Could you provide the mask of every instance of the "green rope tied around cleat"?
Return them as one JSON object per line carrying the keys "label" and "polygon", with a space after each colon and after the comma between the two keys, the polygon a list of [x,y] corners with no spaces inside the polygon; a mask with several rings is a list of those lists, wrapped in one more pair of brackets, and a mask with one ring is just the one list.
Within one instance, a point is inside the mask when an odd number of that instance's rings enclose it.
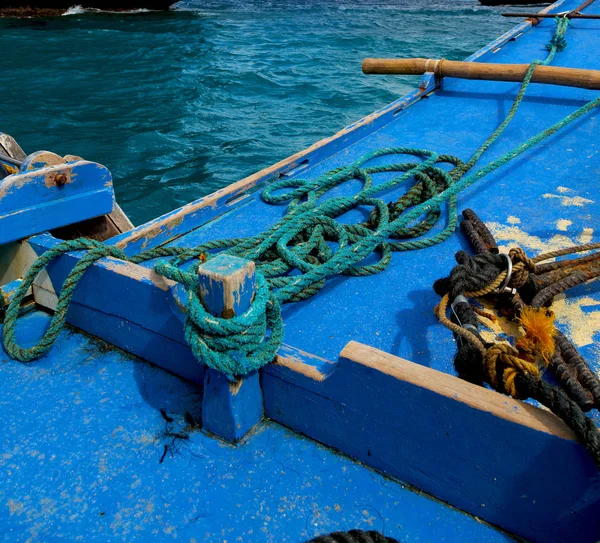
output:
{"label": "green rope tied around cleat", "polygon": [[[501,167],[600,105],[599,97],[477,171],[466,175],[486,151],[497,139],[516,114],[537,65],[550,63],[561,44],[553,40],[546,61],[532,61],[507,117],[465,163],[454,157],[426,150],[402,147],[378,150],[361,157],[351,165],[331,171],[313,180],[283,179],[272,184],[262,192],[263,201],[273,204],[288,203],[287,213],[273,226],[254,237],[211,241],[190,249],[168,247],[153,249],[130,258],[132,262],[175,256],[171,261],[161,260],[154,266],[156,272],[182,284],[189,294],[184,335],[198,360],[220,370],[230,378],[248,373],[270,362],[282,340],[281,304],[305,299],[315,294],[324,286],[327,279],[336,275],[366,276],[378,273],[389,265],[392,252],[421,249],[441,243],[454,232],[457,222],[456,198],[459,193],[491,172]],[[29,361],[43,355],[50,349],[65,321],[67,309],[75,287],[89,266],[104,255],[128,260],[120,250],[89,240],[63,242],[40,257],[28,272],[6,311],[4,330],[4,346],[13,358]],[[254,260],[257,266],[258,291],[249,311],[232,319],[220,319],[207,314],[195,290],[197,272],[181,269],[184,262],[204,254],[209,258],[219,251]],[[65,281],[53,319],[42,341],[30,349],[23,349],[15,341],[15,330],[20,304],[37,274],[54,258],[68,251],[88,250]],[[362,222],[348,224],[337,220],[350,211],[371,209],[370,217]],[[360,183],[360,189],[351,196],[324,195],[347,182]],[[386,205],[382,198],[385,192],[407,185],[407,191],[396,202]],[[412,161],[385,165],[368,163],[382,157],[413,156]],[[438,233],[425,237],[439,222],[444,206],[447,214],[446,226]],[[557,20],[556,36],[563,37],[569,21],[563,18]],[[396,174],[381,183],[375,183],[373,175]],[[375,253],[379,256],[375,262],[363,262]]]}
{"label": "green rope tied around cleat", "polygon": [[272,361],[283,339],[283,326],[279,302],[270,289],[264,276],[260,273],[256,274],[257,283],[255,296],[249,310],[242,314],[229,319],[217,318],[205,310],[197,291],[197,275],[181,270],[178,265],[188,259],[190,255],[184,255],[173,262],[159,261],[154,268],[158,273],[183,285],[188,295],[188,302],[186,308],[185,337],[195,357],[206,365],[223,373],[231,380],[256,370]]}

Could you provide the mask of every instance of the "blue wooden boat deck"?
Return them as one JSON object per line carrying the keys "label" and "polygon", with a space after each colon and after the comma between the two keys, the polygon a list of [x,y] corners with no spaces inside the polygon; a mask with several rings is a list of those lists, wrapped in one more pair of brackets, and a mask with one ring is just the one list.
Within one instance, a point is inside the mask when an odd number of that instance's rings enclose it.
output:
{"label": "blue wooden boat deck", "polygon": [[[178,433],[185,429],[184,412],[198,417],[200,394],[197,387],[148,364],[131,358],[77,332],[65,330],[51,355],[30,366],[2,358],[2,450],[0,468],[3,483],[0,493],[0,533],[4,541],[73,541],[85,533],[85,541],[196,541],[301,542],[333,529],[374,529],[401,537],[402,541],[464,541],[465,535],[474,541],[497,543],[513,540],[484,523],[397,483],[275,423],[264,423],[241,448],[227,445],[196,430],[189,433],[189,439],[172,439],[165,432]],[[48,317],[40,312],[29,314],[21,331],[23,338],[33,339]],[[161,408],[176,420],[168,426],[161,416]],[[172,447],[163,462],[164,444]]]}
{"label": "blue wooden boat deck", "polygon": [[[68,317],[71,324],[141,357],[136,358],[74,329],[65,330],[49,355],[33,364],[16,363],[0,350],[0,408],[4,411],[0,447],[0,533],[6,541],[72,541],[81,536],[90,541],[200,541],[299,542],[335,529],[377,529],[402,541],[511,541],[509,535],[271,421],[261,423],[242,445],[234,448],[185,425],[185,412],[199,419],[202,371],[186,349],[179,319],[162,311],[166,289],[138,266],[106,260],[95,265],[83,279]],[[283,306],[285,357],[305,368],[296,375],[291,366],[273,365],[262,371],[267,416],[348,454],[448,501],[456,488],[455,506],[500,525],[505,517],[512,528],[533,539],[527,523],[535,523],[539,541],[569,541],[570,528],[560,511],[585,519],[600,518],[597,472],[583,449],[553,427],[553,423],[501,396],[507,411],[539,419],[534,439],[528,422],[516,431],[509,414],[495,425],[515,449],[494,445],[495,430],[484,429],[474,438],[459,419],[471,420],[470,410],[454,420],[443,402],[418,438],[416,429],[403,429],[394,414],[400,414],[403,388],[367,389],[359,399],[367,414],[366,423],[347,429],[341,419],[354,420],[352,409],[329,388],[321,404],[318,388],[349,367],[341,351],[354,340],[453,376],[454,339],[432,314],[438,301],[431,284],[452,269],[454,253],[468,244],[459,233],[441,245],[428,249],[394,254],[389,269],[373,277],[332,279],[315,298]],[[433,80],[425,78],[426,88],[400,100],[331,139],[241,183],[110,240],[130,254],[167,243],[187,247],[209,240],[258,234],[284,214],[286,207],[264,204],[258,191],[244,198],[245,190],[263,186],[280,174],[309,180],[382,147],[419,147],[467,159],[504,118],[517,92],[518,84],[447,79],[433,92]],[[595,183],[600,173],[600,112],[592,112],[459,195],[459,209],[474,208],[504,246],[521,245],[530,255],[579,242],[599,240],[595,218],[600,216],[600,196]],[[488,163],[597,96],[596,91],[532,84],[516,118],[482,161]],[[562,302],[558,323],[596,372],[600,371],[596,333],[600,330],[598,282],[577,288],[573,304]],[[534,28],[522,23],[511,36],[480,51],[472,60],[501,63],[527,63],[544,57],[556,23],[546,19]],[[600,20],[574,20],[567,33],[568,48],[557,55],[554,65],[600,69],[596,46]],[[417,457],[429,457],[438,427],[454,429],[465,447],[439,452],[439,469],[448,476],[430,476]],[[44,311],[29,312],[18,331],[24,344],[34,341],[49,318]],[[362,394],[355,375],[377,385],[377,377],[366,371],[337,379],[341,395]],[[573,528],[573,541],[592,541],[600,528],[598,524]],[[65,256],[52,267],[53,283],[66,274],[77,257]],[[428,408],[429,397],[417,394],[411,397],[414,421]],[[371,426],[379,449],[360,446]],[[340,426],[340,435],[327,441],[322,434],[324,426]],[[470,469],[471,454],[489,455],[489,462]],[[42,249],[55,242],[47,234],[31,241]],[[142,357],[185,377],[189,382],[142,361]],[[331,193],[349,193],[357,187],[349,183]],[[579,2],[567,0],[557,10],[573,9]],[[389,431],[375,420],[383,412]],[[527,454],[532,442],[542,452]],[[600,3],[585,11],[600,14]],[[175,420],[166,423],[161,408]],[[490,450],[480,448],[487,435]],[[364,216],[354,211],[348,221]]]}
{"label": "blue wooden boat deck", "polygon": [[[319,295],[305,301],[284,306],[285,342],[303,351],[334,361],[348,341],[355,340],[442,371],[453,373],[452,359],[455,348],[452,336],[437,323],[433,310],[439,299],[432,289],[433,282],[451,269],[455,252],[469,245],[460,233],[441,245],[427,249],[394,254],[391,266],[382,274],[356,279],[341,277],[331,280]],[[505,246],[525,241],[524,248],[535,254],[555,236],[567,236],[575,242],[582,234],[593,241],[600,239],[595,233],[584,234],[585,229],[594,228],[594,219],[600,212],[597,187],[591,182],[600,170],[600,112],[593,113],[484,179],[459,196],[459,209],[474,208],[484,221],[495,223],[501,244]],[[312,179],[335,168],[346,165],[377,149],[396,147],[414,147],[457,156],[465,161],[506,116],[520,85],[512,83],[444,79],[443,88],[398,113],[393,120],[355,143],[311,159],[307,167],[290,177]],[[482,159],[482,165],[497,158],[597,96],[597,92],[580,89],[532,84],[520,112],[500,139]],[[274,206],[263,202],[258,191],[250,202],[173,241],[176,246],[193,246],[209,240],[258,234],[284,215],[287,206]],[[546,57],[545,46],[552,36],[556,26],[553,20],[545,20],[533,31],[495,52],[489,51],[478,59],[483,62],[525,63]],[[600,31],[599,21],[573,21],[567,35],[568,47],[558,55],[554,65],[600,69],[600,58],[590,43],[589,33]],[[326,195],[348,194],[360,187],[357,181]],[[595,347],[591,344],[583,354],[588,361],[596,362]],[[347,221],[364,220],[365,214],[348,214]],[[591,295],[599,289],[596,283],[581,289]],[[404,189],[389,194],[385,201],[394,201]],[[395,163],[412,160],[406,157],[393,157]],[[390,159],[383,158],[371,163],[391,163]],[[566,231],[560,229],[565,221],[571,221]],[[600,7],[592,5],[588,12],[598,11]],[[383,173],[377,180],[387,179]]]}

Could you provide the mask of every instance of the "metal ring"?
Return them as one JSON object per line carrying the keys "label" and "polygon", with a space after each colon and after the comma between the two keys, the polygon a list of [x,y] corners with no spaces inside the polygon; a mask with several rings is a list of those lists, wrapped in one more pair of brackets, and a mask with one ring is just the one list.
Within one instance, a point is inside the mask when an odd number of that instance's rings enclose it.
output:
{"label": "metal ring", "polygon": [[503,293],[507,288],[512,276],[512,271],[513,267],[512,265],[512,261],[509,255],[505,253],[498,253],[502,256],[506,258],[507,262],[507,274],[505,279],[503,282],[496,290],[497,293]]}

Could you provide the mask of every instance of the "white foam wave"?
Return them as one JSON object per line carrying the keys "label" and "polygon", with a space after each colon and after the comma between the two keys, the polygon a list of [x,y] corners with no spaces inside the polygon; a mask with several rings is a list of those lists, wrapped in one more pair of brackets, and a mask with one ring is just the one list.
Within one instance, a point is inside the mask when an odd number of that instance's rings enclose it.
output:
{"label": "white foam wave", "polygon": [[85,10],[81,5],[76,5],[71,7],[68,10],[62,14],[63,16],[74,15],[82,14],[86,12],[86,8]]}
{"label": "white foam wave", "polygon": [[150,13],[152,10],[144,8],[130,10],[124,11],[119,11],[103,10],[95,8],[84,8],[80,5],[76,5],[67,9],[62,15],[64,16],[85,14],[86,13],[105,13],[124,14]]}

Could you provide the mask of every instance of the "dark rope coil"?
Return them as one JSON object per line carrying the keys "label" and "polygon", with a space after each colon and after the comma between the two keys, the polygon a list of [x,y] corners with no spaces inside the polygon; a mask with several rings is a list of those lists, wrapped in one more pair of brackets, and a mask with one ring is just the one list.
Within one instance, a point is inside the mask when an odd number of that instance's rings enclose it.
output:
{"label": "dark rope coil", "polygon": [[[553,315],[549,310],[539,309],[551,305],[555,295],[600,276],[599,253],[574,259],[546,264],[537,263],[551,258],[600,248],[600,244],[590,244],[559,250],[530,259],[521,248],[512,248],[508,255],[492,254],[489,248],[496,243],[488,238],[483,241],[487,229],[472,210],[462,214],[469,225],[462,228],[478,253],[475,257],[461,250],[456,255],[457,264],[449,275],[435,282],[434,291],[443,298],[436,312],[442,323],[454,332],[458,348],[454,363],[457,373],[461,378],[478,385],[488,384],[495,390],[523,400],[531,398],[548,408],[568,425],[600,466],[600,431],[593,421],[585,416],[584,411],[599,407],[600,381],[567,338],[553,325]],[[549,322],[544,342],[527,329],[522,319],[526,334],[515,345],[486,342],[479,333],[479,319],[468,299],[492,295],[497,306],[514,319],[530,317],[533,310],[536,324]],[[561,387],[557,387],[542,379],[540,368],[547,366]],[[451,310],[450,321],[445,315],[448,306]]]}
{"label": "dark rope coil", "polygon": [[400,543],[395,539],[384,535],[376,531],[371,531],[351,530],[347,532],[334,532],[330,534],[318,536],[306,543]]}

